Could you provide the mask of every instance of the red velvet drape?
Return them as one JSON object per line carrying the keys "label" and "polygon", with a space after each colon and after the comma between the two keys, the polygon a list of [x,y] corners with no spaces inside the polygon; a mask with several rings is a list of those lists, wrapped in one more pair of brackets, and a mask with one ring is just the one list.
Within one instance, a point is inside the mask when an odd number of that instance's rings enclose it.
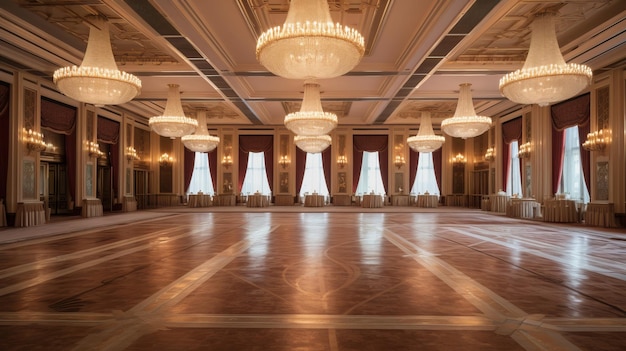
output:
{"label": "red velvet drape", "polygon": [[589,190],[590,183],[590,156],[589,151],[583,150],[582,145],[590,128],[590,94],[587,93],[551,106],[552,128],[553,126],[552,154],[553,158],[552,171],[552,181],[553,193],[557,193],[562,174],[565,141],[564,140],[564,129],[575,126],[579,126],[581,161],[584,179]]}
{"label": "red velvet drape", "polygon": [[239,176],[238,183],[240,193],[242,188],[247,169],[248,155],[251,152],[263,152],[264,154],[266,171],[270,189],[272,192],[273,184],[273,135],[239,135]]}
{"label": "red velvet drape", "polygon": [[209,168],[212,180],[213,187],[215,192],[217,192],[217,153],[218,155],[217,149],[219,148],[215,148],[215,149],[208,153],[207,152],[208,162]]}
{"label": "red velvet drape", "polygon": [[353,156],[354,160],[353,171],[353,192],[356,192],[356,189],[360,175],[362,159],[364,151],[371,152],[379,152],[379,163],[383,185],[386,193],[389,193],[388,184],[388,135],[353,135]]}
{"label": "red velvet drape", "polygon": [[111,155],[110,156],[112,179],[113,187],[112,191],[114,197],[117,197],[117,192],[119,180],[118,172],[119,168],[119,147],[118,143],[120,134],[120,122],[114,121],[102,116],[98,116],[97,131],[97,138],[99,142],[111,144],[110,151]]}
{"label": "red velvet drape", "polygon": [[419,160],[419,156],[420,154],[412,149],[410,149],[409,152],[409,191],[413,188],[416,177],[418,166]]}
{"label": "red velvet drape", "polygon": [[296,148],[296,194],[300,194],[301,189],[303,182],[304,175],[306,167],[306,159],[307,153],[299,148]]}
{"label": "red velvet drape", "polygon": [[436,181],[439,189],[441,194],[442,190],[441,186],[442,182],[442,150],[441,148],[436,150],[432,153],[433,160],[433,164]]}
{"label": "red velvet drape", "polygon": [[10,107],[10,84],[4,82],[0,82],[0,199],[6,199],[6,194],[8,174],[9,142]]}
{"label": "red velvet drape", "polygon": [[195,152],[188,149],[184,147],[184,160],[183,158],[184,166],[184,185],[185,193],[189,192],[189,188],[192,177],[195,164]]}
{"label": "red velvet drape", "polygon": [[331,150],[332,146],[330,146],[322,152],[322,162],[324,175],[327,188],[330,194],[332,192],[331,183]]}
{"label": "red velvet drape", "polygon": [[[516,140],[520,143],[522,139],[522,117],[518,117],[502,124],[502,136],[503,177],[503,186],[505,190],[507,187],[508,174],[510,167],[510,143]],[[521,171],[521,164],[520,166],[520,173]],[[518,162],[520,162],[518,158]]]}
{"label": "red velvet drape", "polygon": [[76,156],[77,152],[76,143],[76,119],[77,111],[75,107],[67,105],[42,97],[41,100],[41,127],[56,133],[65,135],[65,161],[67,169],[67,174],[69,193],[73,201],[76,201],[75,197],[76,181]]}

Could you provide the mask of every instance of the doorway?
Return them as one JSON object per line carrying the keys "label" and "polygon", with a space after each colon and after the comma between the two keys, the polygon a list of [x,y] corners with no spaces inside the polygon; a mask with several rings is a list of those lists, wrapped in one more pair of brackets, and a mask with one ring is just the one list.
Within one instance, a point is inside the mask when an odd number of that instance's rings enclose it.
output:
{"label": "doorway", "polygon": [[63,215],[70,214],[68,188],[67,169],[65,164],[55,163],[47,163],[48,173],[47,181],[48,185],[48,207],[49,205],[51,215]]}
{"label": "doorway", "polygon": [[149,172],[144,170],[134,170],[134,180],[135,198],[136,196],[138,210],[145,209],[149,208],[150,202],[148,197],[149,189]]}

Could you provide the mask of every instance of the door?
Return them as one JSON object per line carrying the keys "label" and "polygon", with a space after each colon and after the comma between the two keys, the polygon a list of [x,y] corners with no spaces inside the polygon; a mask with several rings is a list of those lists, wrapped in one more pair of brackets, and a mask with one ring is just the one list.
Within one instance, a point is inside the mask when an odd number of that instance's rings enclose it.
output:
{"label": "door", "polygon": [[68,189],[66,167],[64,164],[56,163],[48,163],[48,203],[51,215],[68,214],[70,213],[69,206],[69,200],[67,190]]}
{"label": "door", "polygon": [[103,207],[103,211],[112,211],[113,191],[112,179],[111,174],[111,167],[105,166],[98,166],[97,183],[97,188],[96,197],[100,199]]}
{"label": "door", "polygon": [[134,181],[135,197],[136,195],[138,209],[144,209],[149,208],[150,202],[148,196],[148,186],[149,182],[148,179],[148,172],[143,170],[134,170]]}

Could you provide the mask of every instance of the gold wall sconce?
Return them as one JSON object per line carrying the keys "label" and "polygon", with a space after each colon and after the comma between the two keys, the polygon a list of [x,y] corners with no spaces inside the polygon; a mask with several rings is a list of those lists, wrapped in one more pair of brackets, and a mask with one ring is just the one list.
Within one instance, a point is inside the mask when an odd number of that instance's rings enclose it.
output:
{"label": "gold wall sconce", "polygon": [[587,134],[587,138],[582,146],[585,150],[592,151],[599,151],[604,149],[608,145],[609,141],[610,130],[601,129],[600,130],[593,132]]}
{"label": "gold wall sconce", "polygon": [[38,153],[45,150],[49,147],[51,147],[51,144],[46,144],[43,138],[43,134],[32,130],[33,129],[23,129],[23,140],[29,152],[36,152]]}
{"label": "gold wall sconce", "polygon": [[339,168],[344,168],[344,167],[347,163],[347,157],[344,155],[339,155],[337,159],[337,163],[339,166]]}
{"label": "gold wall sconce", "polygon": [[90,158],[91,157],[99,158],[104,157],[105,153],[100,150],[99,144],[91,141],[87,141],[87,147]]}
{"label": "gold wall sconce", "polygon": [[231,166],[232,166],[233,162],[232,157],[229,155],[227,155],[223,157],[222,162],[221,162],[223,166],[227,169]]}
{"label": "gold wall sconce", "polygon": [[139,157],[135,148],[131,146],[130,146],[126,148],[125,152],[128,162],[139,160]]}
{"label": "gold wall sconce", "polygon": [[279,164],[283,167],[281,168],[286,169],[290,164],[290,159],[285,155],[284,155],[280,157]]}
{"label": "gold wall sconce", "polygon": [[460,153],[459,153],[451,159],[452,163],[466,163],[466,159],[465,156]]}
{"label": "gold wall sconce", "polygon": [[527,142],[520,145],[518,151],[518,158],[529,158],[531,153],[531,146],[530,142]]}
{"label": "gold wall sconce", "polygon": [[397,155],[396,154],[394,161],[394,165],[399,169],[405,164],[405,160],[403,156]]}
{"label": "gold wall sconce", "polygon": [[491,162],[495,160],[495,152],[494,148],[490,147],[491,148],[488,148],[484,156],[484,159],[489,162]]}
{"label": "gold wall sconce", "polygon": [[166,153],[164,153],[160,156],[159,161],[159,163],[164,166],[170,165],[172,164],[174,160],[173,157],[172,157]]}

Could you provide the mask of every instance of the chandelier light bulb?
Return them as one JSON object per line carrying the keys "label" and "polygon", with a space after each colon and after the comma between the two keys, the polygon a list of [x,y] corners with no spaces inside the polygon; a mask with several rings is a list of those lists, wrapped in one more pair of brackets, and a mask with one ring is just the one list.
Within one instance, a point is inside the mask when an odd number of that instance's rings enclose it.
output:
{"label": "chandelier light bulb", "polygon": [[163,115],[149,118],[149,124],[152,130],[161,136],[173,138],[180,137],[193,133],[198,126],[198,121],[192,118],[185,117],[180,98],[179,85],[175,84],[169,84],[168,97]]}
{"label": "chandelier light bulb", "polygon": [[330,146],[332,140],[329,135],[318,135],[314,136],[310,135],[296,135],[294,138],[294,144],[302,150],[308,153],[320,153]]}
{"label": "chandelier light bulb", "polygon": [[323,111],[320,96],[320,87],[318,83],[313,81],[307,81],[304,85],[304,95],[300,111],[291,113],[285,116],[284,123],[287,128],[297,135],[317,136],[327,134],[337,126],[338,120],[335,114]]}
{"label": "chandelier light bulb", "polygon": [[89,39],[83,60],[80,66],[73,66],[57,69],[53,75],[53,81],[61,92],[71,98],[81,102],[97,105],[113,105],[125,103],[131,100],[141,92],[141,81],[134,75],[119,70],[113,56],[111,47],[108,23],[105,18],[98,16],[91,16],[88,18],[90,25]]}
{"label": "chandelier light bulb", "polygon": [[207,128],[206,119],[206,110],[199,110],[197,118],[198,126],[194,134],[181,136],[181,139],[184,145],[190,150],[196,152],[210,152],[216,148],[220,141],[219,137],[210,135]]}
{"label": "chandelier light bulb", "polygon": [[407,142],[410,148],[417,152],[424,153],[432,152],[440,148],[443,144],[446,137],[435,135],[432,127],[431,116],[430,112],[422,112],[418,134],[407,138]]}
{"label": "chandelier light bulb", "polygon": [[361,34],[356,30],[332,21],[328,4],[326,0],[291,0],[286,20],[283,25],[269,29],[258,38],[256,50],[257,60],[271,72],[279,76],[290,79],[318,79],[338,77],[346,73],[356,66],[364,54],[364,40]]}
{"label": "chandelier light bulb", "polygon": [[566,64],[560,50],[556,36],[553,13],[546,12],[537,16],[532,23],[532,31],[529,51],[523,68],[510,73],[501,78],[499,85],[501,93],[511,101],[521,104],[536,104],[544,106],[573,97],[584,89],[592,82],[592,70],[587,66],[574,63]]}
{"label": "chandelier light bulb", "polygon": [[464,83],[460,85],[459,98],[454,116],[446,119],[442,121],[441,128],[445,133],[451,136],[465,139],[478,136],[482,134],[490,128],[492,121],[490,117],[480,116],[476,115],[472,100],[471,92],[470,88],[472,84]]}

